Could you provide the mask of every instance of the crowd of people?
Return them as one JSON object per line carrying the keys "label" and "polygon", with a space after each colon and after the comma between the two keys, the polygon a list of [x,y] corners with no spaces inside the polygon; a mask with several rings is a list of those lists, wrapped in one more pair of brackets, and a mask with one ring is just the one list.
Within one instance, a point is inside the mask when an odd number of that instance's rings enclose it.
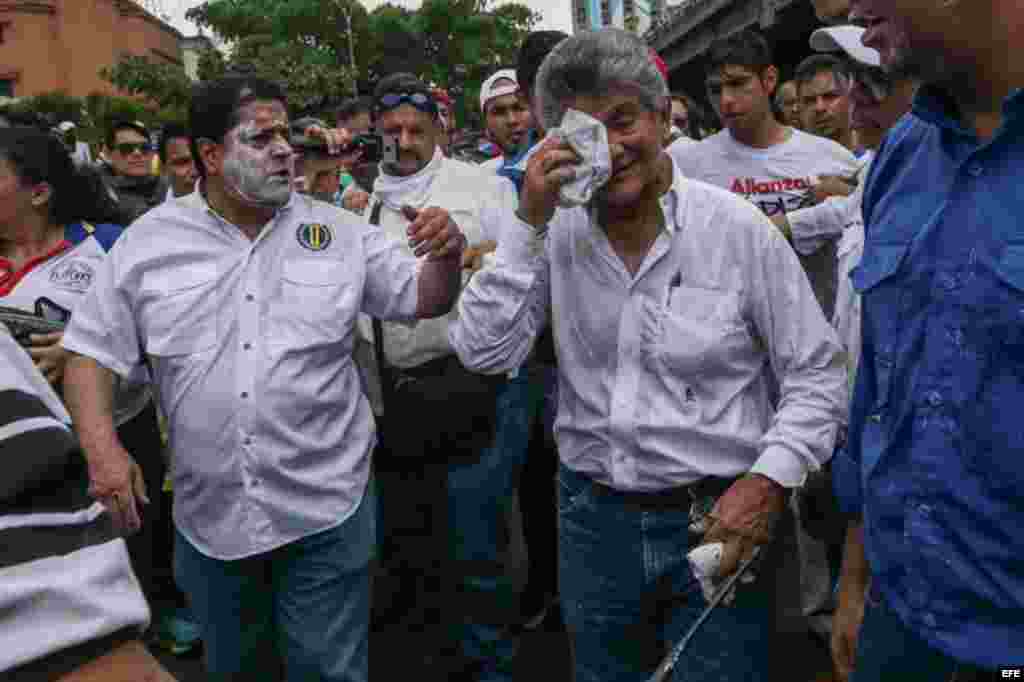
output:
{"label": "crowd of people", "polygon": [[[0,306],[66,325],[64,331],[0,340],[0,677],[68,682],[173,680],[147,649],[170,593],[178,620],[196,626],[209,679],[367,682],[370,647],[385,647],[413,675],[431,680],[510,681],[523,634],[547,622],[567,633],[576,682],[641,682],[672,652],[671,679],[686,682],[786,679],[794,652],[779,646],[781,632],[809,631],[830,649],[836,681],[982,682],[1024,669],[1024,458],[1016,399],[1024,390],[1024,252],[1014,226],[1024,210],[1014,186],[1024,71],[1009,55],[1024,31],[1024,8],[994,0],[850,0],[848,17],[822,0],[809,56],[784,83],[767,40],[747,29],[711,46],[704,86],[714,117],[691,95],[670,91],[666,63],[628,31],[531,32],[514,67],[496,70],[482,85],[477,105],[496,158],[479,164],[457,158],[452,98],[408,72],[390,74],[325,118],[290,118],[286,90],[246,73],[196,84],[187,126],[167,126],[156,139],[139,121],[112,121],[97,165],[68,124],[51,131],[0,123]],[[507,561],[513,527],[520,527],[529,563],[524,585]]]}

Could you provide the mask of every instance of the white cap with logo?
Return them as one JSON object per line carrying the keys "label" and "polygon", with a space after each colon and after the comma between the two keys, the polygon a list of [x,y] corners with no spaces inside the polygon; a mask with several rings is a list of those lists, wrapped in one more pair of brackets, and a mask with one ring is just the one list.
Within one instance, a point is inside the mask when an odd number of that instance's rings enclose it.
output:
{"label": "white cap with logo", "polygon": [[[480,94],[480,104],[481,112],[485,112],[487,103],[491,100],[502,96],[516,93],[518,90],[518,84],[515,71],[511,69],[505,69],[495,73],[485,80],[481,87]],[[508,80],[512,83],[499,83],[503,80]]]}

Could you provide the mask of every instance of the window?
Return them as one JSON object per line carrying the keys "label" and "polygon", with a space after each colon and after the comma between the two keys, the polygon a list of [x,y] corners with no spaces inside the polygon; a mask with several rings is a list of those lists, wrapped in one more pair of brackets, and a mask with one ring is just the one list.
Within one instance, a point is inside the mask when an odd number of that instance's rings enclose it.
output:
{"label": "window", "polygon": [[623,5],[623,12],[625,17],[630,17],[635,15],[636,11],[635,7],[634,0],[624,0]]}
{"label": "window", "polygon": [[11,22],[7,21],[0,21],[0,44],[4,44],[8,29],[10,28]]}
{"label": "window", "polygon": [[601,5],[601,22],[603,26],[610,26],[612,22],[611,21],[611,17],[610,4],[609,0],[602,0]]}
{"label": "window", "polygon": [[14,79],[0,79],[0,97],[14,97]]}
{"label": "window", "polygon": [[586,9],[583,0],[576,0],[575,5],[575,17],[577,26],[581,28],[586,28],[588,23]]}

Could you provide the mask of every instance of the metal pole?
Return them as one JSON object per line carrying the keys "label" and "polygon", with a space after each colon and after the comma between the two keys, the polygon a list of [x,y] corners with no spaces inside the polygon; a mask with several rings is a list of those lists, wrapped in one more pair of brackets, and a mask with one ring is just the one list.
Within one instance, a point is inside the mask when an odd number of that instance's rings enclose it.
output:
{"label": "metal pole", "polygon": [[352,72],[352,86],[354,95],[358,97],[357,72],[354,47],[354,39],[352,31],[351,16],[350,11],[343,5],[339,4],[339,9],[341,10],[346,21],[346,30],[348,42],[350,65]]}

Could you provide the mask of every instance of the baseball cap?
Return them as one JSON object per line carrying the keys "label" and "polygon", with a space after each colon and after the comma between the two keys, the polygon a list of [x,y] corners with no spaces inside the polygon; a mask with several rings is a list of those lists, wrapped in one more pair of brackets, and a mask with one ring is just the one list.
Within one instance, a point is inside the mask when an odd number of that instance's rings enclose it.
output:
{"label": "baseball cap", "polygon": [[150,133],[145,124],[137,120],[123,119],[119,119],[112,122],[110,129],[112,132],[122,129],[129,129],[133,130],[146,138],[150,138]]}
{"label": "baseball cap", "polygon": [[[518,83],[515,70],[511,69],[500,70],[493,74],[485,80],[481,87],[480,94],[480,108],[482,112],[485,111],[486,105],[490,100],[503,96],[516,93],[518,90]],[[498,84],[502,80],[509,80],[512,84]]]}
{"label": "baseball cap", "polygon": [[57,130],[62,133],[66,133],[71,130],[75,129],[77,127],[75,123],[71,121],[63,121],[57,126]]}
{"label": "baseball cap", "polygon": [[811,36],[810,41],[811,48],[819,52],[843,52],[855,61],[863,65],[871,67],[880,67],[881,63],[879,51],[861,44],[861,38],[866,29],[856,26],[848,25],[817,29]]}

